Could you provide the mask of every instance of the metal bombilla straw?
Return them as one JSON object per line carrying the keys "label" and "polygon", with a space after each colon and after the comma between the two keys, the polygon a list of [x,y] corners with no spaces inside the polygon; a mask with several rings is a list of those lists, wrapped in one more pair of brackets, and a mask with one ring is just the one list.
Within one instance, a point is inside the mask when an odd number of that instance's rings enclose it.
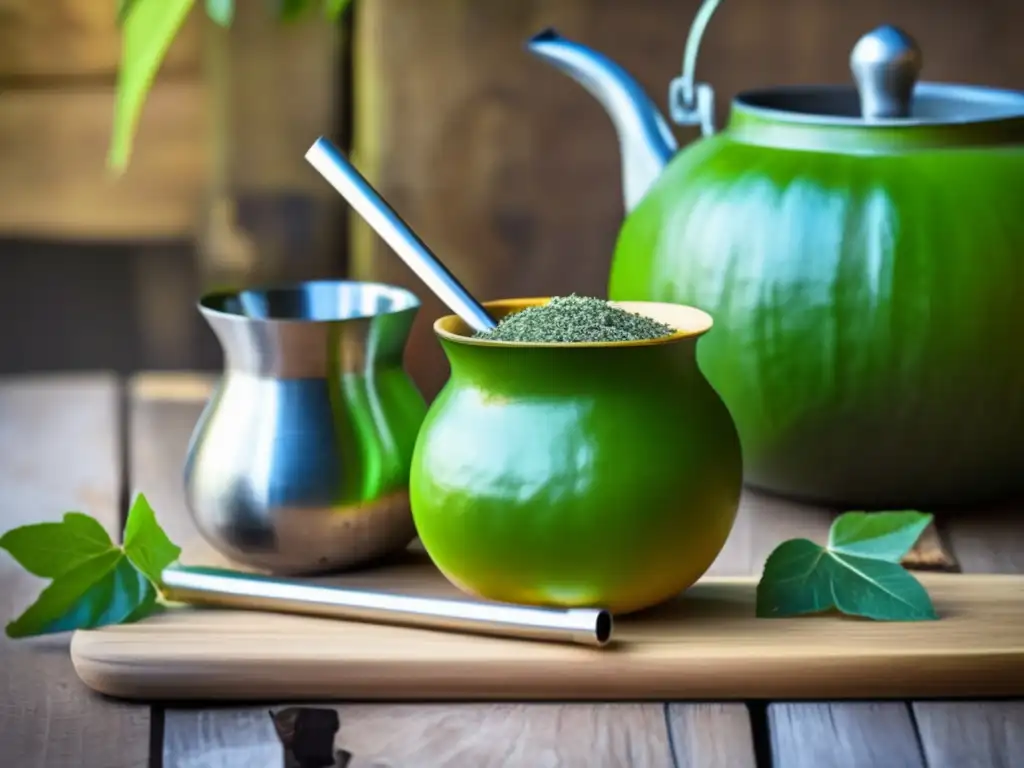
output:
{"label": "metal bombilla straw", "polygon": [[562,609],[513,605],[502,603],[428,597],[365,589],[335,587],[216,568],[185,566],[173,566],[164,570],[161,578],[166,596],[171,600],[195,605],[298,614],[320,617],[522,639],[568,643],[597,647],[605,646],[611,639],[613,620],[609,611],[595,608]]}
{"label": "metal bombilla straw", "polygon": [[487,331],[495,328],[495,321],[481,304],[477,302],[413,231],[331,142],[324,137],[319,137],[306,154],[306,159],[346,200],[431,290],[474,331]]}

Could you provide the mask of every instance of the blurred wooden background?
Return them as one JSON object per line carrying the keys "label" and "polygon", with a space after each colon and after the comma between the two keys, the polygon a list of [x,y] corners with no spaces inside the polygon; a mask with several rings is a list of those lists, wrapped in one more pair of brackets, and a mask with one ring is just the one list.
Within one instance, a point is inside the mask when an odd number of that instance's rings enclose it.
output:
{"label": "blurred wooden background", "polygon": [[[295,82],[287,105],[276,105],[254,75],[247,134],[258,157],[261,131],[285,130],[272,121],[310,104],[306,114],[334,115],[342,104],[353,130],[343,132],[354,161],[480,298],[580,292],[601,295],[622,211],[616,143],[610,122],[582,88],[524,53],[524,40],[547,25],[609,54],[637,76],[662,106],[670,79],[677,74],[695,0],[355,0],[351,43],[345,51],[352,76]],[[195,239],[210,176],[208,78],[203,74],[203,16],[196,12],[169,55],[142,117],[132,168],[115,182],[104,172],[118,52],[113,0],[0,0],[0,238],[0,306],[10,323],[40,329],[0,347],[2,369],[80,367],[212,367],[220,361],[211,339],[195,318]],[[924,78],[1024,88],[1023,4],[1018,0],[858,0],[724,0],[703,42],[698,75],[716,87],[721,122],[732,94],[747,87],[802,82],[848,82],[847,55],[859,35],[882,22],[900,24],[918,38],[925,55]],[[350,228],[348,252],[332,263],[358,278],[392,281],[415,289],[425,301],[407,358],[415,377],[429,397],[442,385],[448,369],[428,330],[442,309],[389,250],[356,221]],[[276,60],[335,56],[324,34],[283,49],[270,26],[244,40],[251,59],[270,73]],[[309,120],[289,122],[296,146],[306,147],[319,131]],[[76,305],[47,320],[47,296],[74,295]],[[320,182],[299,153],[291,167],[315,189]],[[104,322],[125,336],[120,342],[96,330]]]}

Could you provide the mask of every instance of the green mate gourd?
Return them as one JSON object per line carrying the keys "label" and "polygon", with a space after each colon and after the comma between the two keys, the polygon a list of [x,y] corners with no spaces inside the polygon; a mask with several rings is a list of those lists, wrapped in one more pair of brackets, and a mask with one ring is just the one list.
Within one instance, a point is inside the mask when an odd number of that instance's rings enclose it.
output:
{"label": "green mate gourd", "polygon": [[581,82],[607,109],[620,139],[627,216],[617,243],[609,281],[609,299],[672,302],[699,307],[712,315],[716,326],[698,346],[699,364],[730,410],[741,434],[746,482],[780,494],[848,506],[930,506],[978,503],[1024,489],[1024,93],[976,86],[916,82],[924,61],[916,43],[903,31],[885,25],[862,37],[850,56],[855,85],[784,87],[743,92],[733,100],[727,126],[715,132],[711,87],[693,82],[698,42],[718,0],[706,0],[689,35],[682,76],[671,83],[670,100],[674,122],[701,126],[703,138],[679,152],[667,122],[635,81],[611,60],[548,29],[530,40],[530,51]]}

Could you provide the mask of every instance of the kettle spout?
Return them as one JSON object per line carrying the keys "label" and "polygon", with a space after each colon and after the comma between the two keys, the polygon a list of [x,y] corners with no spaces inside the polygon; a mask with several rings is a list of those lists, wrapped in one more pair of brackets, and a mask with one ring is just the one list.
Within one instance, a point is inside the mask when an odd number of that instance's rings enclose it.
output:
{"label": "kettle spout", "polygon": [[619,139],[622,165],[622,180],[625,208],[628,213],[643,197],[677,150],[678,145],[663,116],[639,84],[620,66],[602,54],[562,37],[554,29],[548,29],[532,37],[526,46],[530,52],[551,64],[577,81],[601,103],[613,122]]}

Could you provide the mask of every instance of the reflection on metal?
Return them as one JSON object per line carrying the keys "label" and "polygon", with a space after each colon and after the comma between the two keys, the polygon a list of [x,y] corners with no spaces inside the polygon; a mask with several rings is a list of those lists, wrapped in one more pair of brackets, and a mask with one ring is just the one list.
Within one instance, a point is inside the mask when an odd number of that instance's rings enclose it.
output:
{"label": "reflection on metal", "polygon": [[313,615],[333,618],[443,630],[602,647],[610,643],[613,627],[611,614],[601,609],[554,609],[465,600],[424,597],[361,589],[346,589],[211,568],[173,567],[164,571],[162,578],[170,599],[194,604]]}
{"label": "reflection on metal", "polygon": [[350,567],[405,547],[415,537],[407,490],[410,454],[427,405],[403,368],[403,351],[420,301],[410,292],[388,285],[338,281],[319,281],[267,289],[214,293],[204,298],[199,307],[221,344],[225,357],[224,375],[214,389],[194,431],[185,464],[186,499],[201,534],[232,560],[281,573],[305,573]]}

